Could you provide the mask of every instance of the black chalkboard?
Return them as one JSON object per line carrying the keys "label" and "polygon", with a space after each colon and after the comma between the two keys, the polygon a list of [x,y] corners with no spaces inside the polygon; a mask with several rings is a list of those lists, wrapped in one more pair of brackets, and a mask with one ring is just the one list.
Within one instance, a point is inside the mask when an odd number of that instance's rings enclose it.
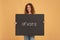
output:
{"label": "black chalkboard", "polygon": [[44,14],[16,14],[15,18],[16,16],[16,21],[15,19],[16,23],[16,30],[15,31],[16,35],[44,35]]}

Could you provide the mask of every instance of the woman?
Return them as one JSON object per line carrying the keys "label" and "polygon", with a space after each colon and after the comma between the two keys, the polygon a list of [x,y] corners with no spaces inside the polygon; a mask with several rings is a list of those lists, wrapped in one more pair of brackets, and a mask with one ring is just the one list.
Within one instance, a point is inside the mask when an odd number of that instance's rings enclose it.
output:
{"label": "woman", "polygon": [[[27,3],[29,4],[26,4],[25,9],[25,14],[34,14],[35,12],[33,5],[31,3]],[[34,40],[34,36],[24,35],[24,40]]]}

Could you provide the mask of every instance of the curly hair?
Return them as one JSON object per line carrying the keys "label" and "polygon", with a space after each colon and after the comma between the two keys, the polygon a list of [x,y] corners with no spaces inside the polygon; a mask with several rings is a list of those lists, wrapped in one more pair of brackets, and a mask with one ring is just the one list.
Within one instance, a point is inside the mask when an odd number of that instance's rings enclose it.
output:
{"label": "curly hair", "polygon": [[32,4],[31,3],[27,3],[29,4],[26,4],[25,9],[25,14],[28,14],[27,6],[30,5],[31,7],[31,13],[34,14],[35,12],[35,10]]}

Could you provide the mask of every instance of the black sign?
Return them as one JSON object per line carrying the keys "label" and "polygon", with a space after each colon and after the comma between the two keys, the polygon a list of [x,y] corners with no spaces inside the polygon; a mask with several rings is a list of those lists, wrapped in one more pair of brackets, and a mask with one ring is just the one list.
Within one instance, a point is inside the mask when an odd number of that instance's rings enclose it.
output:
{"label": "black sign", "polygon": [[16,14],[16,35],[44,35],[44,14]]}

